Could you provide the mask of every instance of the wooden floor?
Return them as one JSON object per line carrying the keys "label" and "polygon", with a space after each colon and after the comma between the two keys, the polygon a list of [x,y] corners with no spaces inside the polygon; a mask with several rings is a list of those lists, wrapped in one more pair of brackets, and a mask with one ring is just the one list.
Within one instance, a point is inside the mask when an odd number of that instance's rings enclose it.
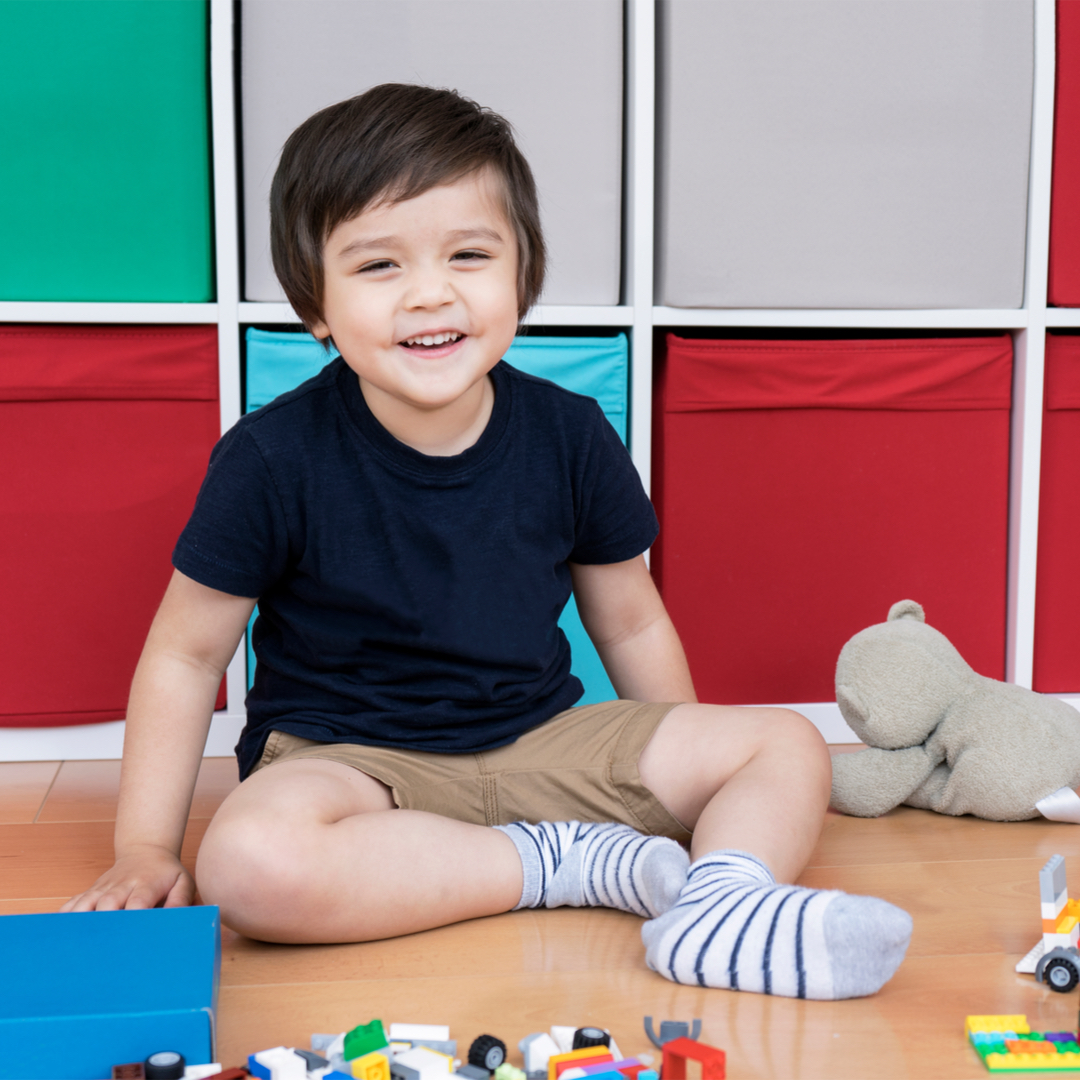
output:
{"label": "wooden floor", "polygon": [[[902,808],[875,821],[830,814],[803,883],[881,896],[909,910],[916,922],[911,948],[899,972],[879,994],[866,1000],[807,1002],[676,986],[644,967],[638,918],[606,910],[563,910],[513,913],[386,942],[321,947],[266,945],[225,932],[218,1049],[221,1062],[239,1065],[249,1052],[279,1044],[307,1046],[310,1033],[340,1031],[375,1017],[390,1021],[449,1024],[460,1048],[485,1031],[511,1044],[513,1062],[520,1037],[556,1024],[607,1026],[625,1053],[647,1052],[641,1018],[703,1020],[702,1041],[727,1050],[729,1078],[757,1078],[978,1077],[988,1075],[962,1035],[965,1014],[1027,1013],[1033,1030],[1075,1030],[1079,994],[1054,994],[1012,968],[1041,935],[1037,871],[1055,852],[1066,855],[1073,894],[1080,894],[1080,827],[1041,821],[999,824]],[[0,763],[0,913],[52,912],[111,863],[112,826],[119,769],[118,762]],[[233,759],[205,760],[182,856],[190,869],[209,817],[237,780]],[[483,874],[483,867],[462,867],[462,874]]]}

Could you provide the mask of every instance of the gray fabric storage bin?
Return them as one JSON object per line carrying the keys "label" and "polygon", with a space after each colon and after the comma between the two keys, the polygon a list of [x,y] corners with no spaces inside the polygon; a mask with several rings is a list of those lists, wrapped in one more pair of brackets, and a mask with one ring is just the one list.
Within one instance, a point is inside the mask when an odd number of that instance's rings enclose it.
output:
{"label": "gray fabric storage bin", "polygon": [[1025,0],[672,0],[660,4],[657,302],[680,307],[847,308],[1010,308],[1022,306],[1033,78],[1033,4]]}
{"label": "gray fabric storage bin", "polygon": [[386,81],[451,87],[504,115],[512,123],[537,179],[550,258],[549,279],[540,302],[551,304],[617,304],[620,292],[623,72],[623,10],[621,0],[246,0],[241,7],[241,91],[246,299],[275,301],[284,299],[268,257],[269,186],[282,145],[292,130],[314,111]]}

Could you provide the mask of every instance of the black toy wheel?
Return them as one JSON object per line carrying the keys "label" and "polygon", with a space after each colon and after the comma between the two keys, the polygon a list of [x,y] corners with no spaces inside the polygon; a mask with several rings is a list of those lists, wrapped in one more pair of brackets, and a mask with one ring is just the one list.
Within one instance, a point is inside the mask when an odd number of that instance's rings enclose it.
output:
{"label": "black toy wheel", "polygon": [[468,1057],[469,1064],[486,1069],[491,1073],[505,1062],[507,1051],[506,1044],[501,1040],[493,1036],[484,1034],[477,1037],[470,1046]]}
{"label": "black toy wheel", "polygon": [[1080,972],[1072,961],[1060,957],[1051,960],[1046,966],[1043,972],[1043,976],[1050,989],[1060,993],[1066,993],[1074,989],[1080,981]]}
{"label": "black toy wheel", "polygon": [[610,1037],[604,1030],[594,1027],[583,1027],[576,1030],[573,1037],[572,1048],[574,1050],[596,1046],[610,1047]]}

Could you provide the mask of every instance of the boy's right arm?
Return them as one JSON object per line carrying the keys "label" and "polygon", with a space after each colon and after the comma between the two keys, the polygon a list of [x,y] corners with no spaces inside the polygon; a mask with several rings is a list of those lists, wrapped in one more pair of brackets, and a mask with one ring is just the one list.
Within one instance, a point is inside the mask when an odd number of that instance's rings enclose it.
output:
{"label": "boy's right arm", "polygon": [[127,716],[115,837],[115,864],[90,889],[67,902],[61,911],[108,910],[191,904],[195,884],[180,862],[179,855],[196,780],[220,682],[240,640],[256,601],[213,590],[175,571],[153,623],[134,677]]}

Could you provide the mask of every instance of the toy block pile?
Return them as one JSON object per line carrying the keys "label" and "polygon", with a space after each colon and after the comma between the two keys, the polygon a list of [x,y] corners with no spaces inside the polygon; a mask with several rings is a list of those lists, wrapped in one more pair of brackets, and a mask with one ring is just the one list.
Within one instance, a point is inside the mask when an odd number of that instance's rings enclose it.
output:
{"label": "toy block pile", "polygon": [[1077,1031],[1041,1033],[1031,1031],[1025,1015],[996,1015],[992,1016],[970,1016],[966,1018],[965,1030],[972,1044],[988,1069],[993,1072],[1044,1070],[1080,1072],[1080,1048]]}

